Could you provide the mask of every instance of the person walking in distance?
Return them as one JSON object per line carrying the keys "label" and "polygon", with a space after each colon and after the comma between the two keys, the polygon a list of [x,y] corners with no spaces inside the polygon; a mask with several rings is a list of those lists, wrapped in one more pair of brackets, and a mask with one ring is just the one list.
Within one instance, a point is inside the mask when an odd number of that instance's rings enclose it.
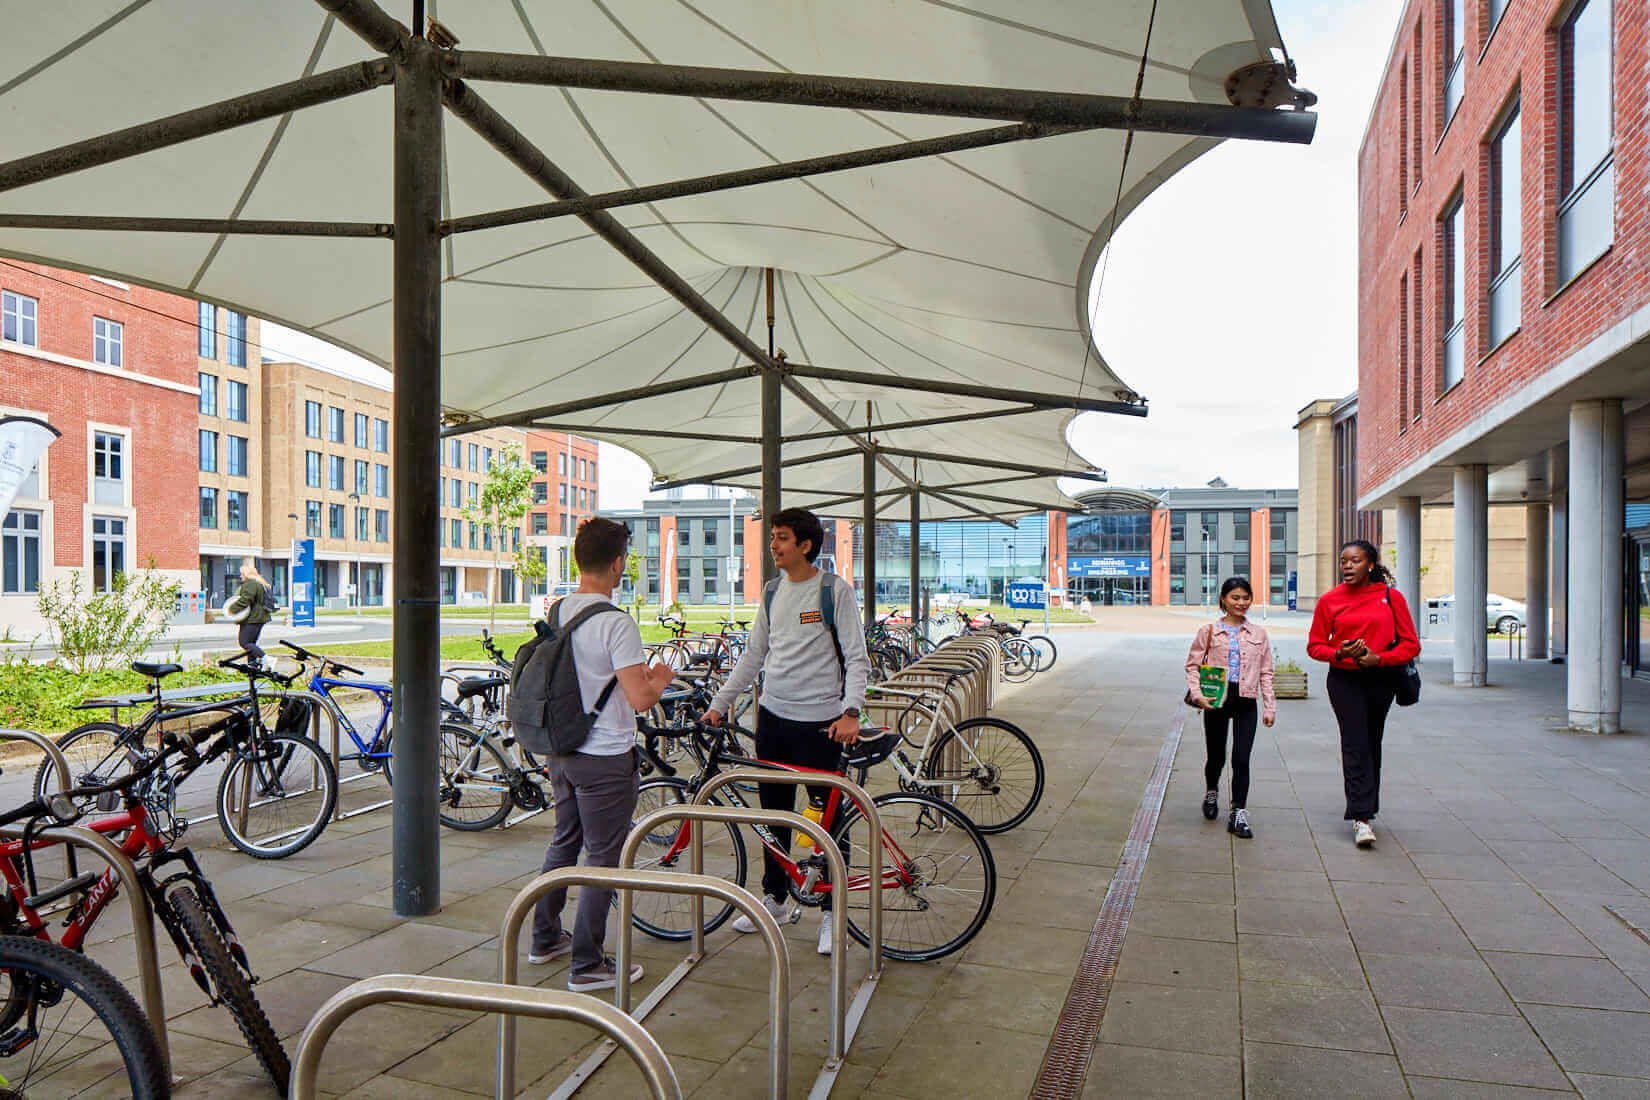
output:
{"label": "person walking in distance", "polygon": [[1352,822],[1355,844],[1362,849],[1372,847],[1377,839],[1371,824],[1378,812],[1384,724],[1396,694],[1401,667],[1418,656],[1421,648],[1408,604],[1395,588],[1375,546],[1361,538],[1342,545],[1339,560],[1342,582],[1318,599],[1309,635],[1308,655],[1329,665],[1325,687],[1339,727],[1346,802],[1345,819]]}
{"label": "person walking in distance", "polygon": [[[792,507],[770,517],[770,552],[781,575],[765,587],[744,653],[702,719],[715,727],[742,693],[764,673],[755,734],[757,758],[823,770],[836,770],[845,746],[856,742],[869,665],[854,589],[814,565],[824,539],[823,525],[813,513]],[[786,903],[790,883],[783,865],[764,848],[763,902],[780,924],[796,920],[800,912]],[[795,804],[794,786],[764,783],[758,790],[764,808],[792,810]],[[832,925],[831,898],[826,894],[817,951],[830,954]],[[735,931],[756,932],[756,925],[743,915],[732,923]],[[810,803],[823,805],[828,788],[809,788]],[[773,829],[781,847],[790,845],[790,829]]]}
{"label": "person walking in distance", "polygon": [[[572,628],[572,653],[583,711],[597,715],[586,739],[575,751],[549,757],[556,827],[541,867],[545,871],[575,865],[583,848],[588,866],[616,866],[637,805],[639,782],[635,713],[653,707],[674,676],[667,665],[648,666],[637,622],[609,602],[626,571],[629,531],[619,523],[596,516],[579,525],[572,550],[580,572],[578,590],[562,598],[551,611],[551,625],[566,624],[582,612],[597,606],[602,610]],[[573,933],[566,932],[560,918],[568,895],[565,887],[546,894],[535,908],[529,963],[541,965],[572,954],[568,990],[587,993],[617,986],[616,962],[602,950],[615,891],[583,886]],[[630,981],[642,978],[642,966],[632,965]]]}
{"label": "person walking in distance", "polygon": [[[1207,751],[1205,770],[1206,792],[1202,806],[1205,818],[1212,821],[1219,816],[1218,786],[1226,760],[1226,745],[1230,726],[1232,778],[1228,832],[1245,840],[1254,836],[1247,813],[1247,797],[1250,784],[1250,759],[1257,729],[1257,717],[1269,728],[1274,725],[1276,708],[1271,645],[1266,631],[1245,618],[1254,598],[1247,578],[1231,577],[1222,584],[1219,600],[1223,618],[1198,630],[1187,656],[1186,669],[1190,695],[1202,709]],[[1199,679],[1200,665],[1220,664],[1226,668],[1226,694],[1218,708],[1202,694]]]}
{"label": "person walking in distance", "polygon": [[239,622],[237,642],[256,664],[265,654],[257,643],[263,627],[272,620],[270,588],[269,582],[261,575],[249,558],[240,567],[241,582],[235,595],[224,608],[232,616],[244,608],[248,612]]}

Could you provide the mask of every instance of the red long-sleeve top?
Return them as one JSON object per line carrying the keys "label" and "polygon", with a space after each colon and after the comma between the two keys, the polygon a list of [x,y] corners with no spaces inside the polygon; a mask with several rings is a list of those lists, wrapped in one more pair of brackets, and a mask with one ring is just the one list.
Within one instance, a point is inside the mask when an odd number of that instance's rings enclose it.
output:
{"label": "red long-sleeve top", "polygon": [[[1336,659],[1336,650],[1345,641],[1362,639],[1370,651],[1378,655],[1382,666],[1402,665],[1418,656],[1421,648],[1407,604],[1400,592],[1384,584],[1368,583],[1355,589],[1344,584],[1338,585],[1319,598],[1313,618],[1307,648],[1309,656],[1337,667],[1351,669],[1359,667],[1355,660]],[[1397,644],[1393,645],[1395,623]]]}

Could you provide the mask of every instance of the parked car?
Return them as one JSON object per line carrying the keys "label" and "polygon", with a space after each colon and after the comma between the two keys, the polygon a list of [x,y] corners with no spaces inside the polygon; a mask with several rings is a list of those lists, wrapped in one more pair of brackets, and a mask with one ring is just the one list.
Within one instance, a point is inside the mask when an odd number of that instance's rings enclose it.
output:
{"label": "parked car", "polygon": [[[1486,599],[1486,609],[1485,620],[1487,630],[1500,634],[1509,634],[1515,629],[1524,629],[1527,625],[1525,604],[1510,599],[1490,592]],[[1436,601],[1440,607],[1453,607],[1453,594],[1442,596]]]}

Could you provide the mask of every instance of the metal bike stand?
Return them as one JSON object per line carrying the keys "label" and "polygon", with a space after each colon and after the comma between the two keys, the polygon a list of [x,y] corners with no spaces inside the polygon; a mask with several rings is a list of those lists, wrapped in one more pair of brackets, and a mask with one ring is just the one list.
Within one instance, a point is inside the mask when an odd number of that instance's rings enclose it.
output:
{"label": "metal bike stand", "polygon": [[[545,1019],[568,1019],[602,1032],[617,1046],[623,1046],[638,1066],[654,1100],[681,1100],[682,1093],[674,1070],[656,1040],[635,1021],[604,1002],[586,995],[529,987],[506,986],[495,983],[417,975],[385,974],[355,982],[332,996],[318,1010],[307,1025],[293,1057],[289,1091],[289,1100],[315,1100],[318,1070],[326,1044],[343,1021],[360,1010],[377,1004],[396,1003],[458,1008],[482,1012],[499,1012]],[[497,1100],[512,1100],[514,1094],[499,1091]]]}
{"label": "metal bike stand", "polygon": [[330,723],[330,750],[340,794],[334,805],[331,821],[336,822],[391,806],[394,799],[387,799],[346,812],[343,808],[342,790],[345,785],[365,780],[381,778],[378,772],[367,772],[346,778],[342,774],[340,739],[343,720],[337,703],[332,698],[307,690],[289,690],[270,694],[287,697],[306,698],[318,704],[312,711],[311,724],[312,739],[321,745],[320,730],[320,716],[324,711]]}
{"label": "metal bike stand", "polygon": [[[443,681],[452,681],[457,684],[461,679],[456,673],[469,671],[484,672],[493,675],[507,674],[508,670],[502,669],[495,664],[476,662],[459,662],[447,666],[439,678]],[[498,827],[502,830],[507,830],[523,822],[553,809],[553,800],[547,796],[546,805],[539,809],[521,811],[513,817],[509,817]]]}
{"label": "metal bike stand", "polygon": [[[770,955],[769,1021],[770,1029],[769,1095],[782,1098],[787,1095],[789,1046],[788,1039],[790,986],[788,949],[776,922],[758,897],[743,887],[711,876],[626,868],[577,866],[556,869],[539,875],[516,895],[505,912],[499,942],[500,984],[513,987],[518,980],[520,934],[527,915],[538,899],[556,888],[573,885],[594,886],[619,890],[621,901],[620,940],[617,955],[619,968],[615,1001],[628,1003],[632,898],[631,889],[638,888],[660,892],[716,897],[739,907],[756,924]],[[496,1089],[498,1097],[514,1097],[516,1037],[514,1017],[503,1015],[499,1021]],[[550,1095],[553,1099],[571,1096],[616,1047],[606,1041]],[[639,1008],[633,1018],[639,1023],[663,995],[657,989]],[[673,985],[700,957],[694,954],[666,980]]]}
{"label": "metal bike stand", "polygon": [[[843,936],[846,918],[847,871],[838,846],[830,840],[819,842],[823,828],[806,818],[815,829],[805,830],[824,853],[833,875],[833,883],[842,883],[840,896],[833,886],[833,896],[842,898],[842,907],[833,923],[833,950],[831,977],[831,1043],[828,1056],[809,1095],[820,1100],[829,1095],[883,972],[883,936],[882,885],[885,873],[881,818],[873,799],[864,788],[844,777],[741,767],[716,774],[695,792],[693,806],[705,805],[714,791],[738,782],[761,782],[805,786],[827,786],[841,791],[862,812],[870,838],[868,883],[879,884],[875,889],[868,885],[870,969],[845,1007],[843,994],[847,984]],[[702,954],[703,921],[702,899],[695,899],[693,917],[696,934],[695,951]],[[634,827],[620,865],[632,858],[641,823],[664,817],[663,810],[644,818]],[[694,830],[695,873],[700,873],[703,829]],[[764,810],[763,815],[775,815],[776,811]]]}
{"label": "metal bike stand", "polygon": [[[152,908],[134,863],[119,847],[104,835],[83,827],[73,826],[55,826],[34,831],[30,840],[46,840],[81,846],[95,851],[107,861],[123,882],[131,913],[142,1003],[170,1075],[170,1055],[163,998],[154,933]],[[0,827],[0,836],[21,840],[25,828],[19,824]]]}
{"label": "metal bike stand", "polygon": [[[52,763],[58,780],[58,791],[68,791],[72,786],[72,778],[66,758],[54,741],[35,731],[18,729],[0,728],[0,741],[25,741],[40,749]],[[66,878],[75,878],[79,874],[73,847],[65,845],[65,858]],[[57,909],[48,909],[47,912],[56,913]]]}

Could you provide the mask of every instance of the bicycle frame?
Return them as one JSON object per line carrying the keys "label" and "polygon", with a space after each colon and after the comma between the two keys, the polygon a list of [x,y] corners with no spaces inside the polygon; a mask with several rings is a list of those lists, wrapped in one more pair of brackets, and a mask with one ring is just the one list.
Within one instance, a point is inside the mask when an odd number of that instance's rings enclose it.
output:
{"label": "bicycle frame", "polygon": [[[308,689],[326,700],[338,721],[340,728],[346,733],[357,749],[357,753],[338,759],[370,760],[381,764],[392,756],[392,750],[372,748],[379,744],[392,715],[392,689],[385,684],[330,677],[318,670],[309,680]],[[380,713],[370,741],[363,741],[354,724],[331,694],[333,688],[367,691],[374,696],[380,707]]]}

